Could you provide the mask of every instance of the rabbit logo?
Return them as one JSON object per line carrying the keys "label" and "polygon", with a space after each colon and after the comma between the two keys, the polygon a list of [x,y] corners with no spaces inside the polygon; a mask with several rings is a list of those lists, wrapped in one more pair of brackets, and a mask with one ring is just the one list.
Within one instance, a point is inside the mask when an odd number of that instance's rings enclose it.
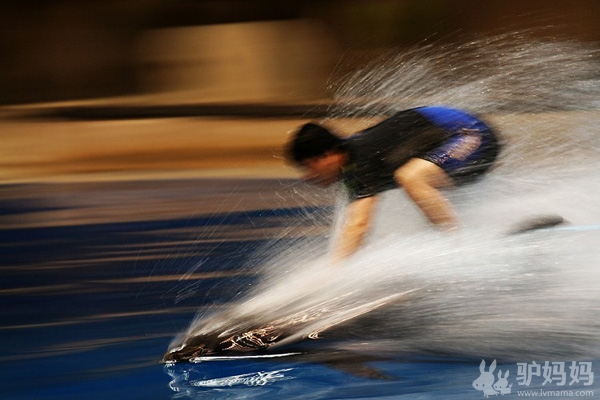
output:
{"label": "rabbit logo", "polygon": [[493,388],[497,391],[502,395],[507,394],[511,394],[512,382],[509,386],[507,379],[510,371],[506,370],[504,377],[502,377],[502,372],[500,369],[498,372],[498,380],[493,384]]}
{"label": "rabbit logo", "polygon": [[496,359],[491,363],[487,372],[485,369],[486,365],[485,360],[482,359],[479,369],[480,369],[480,375],[472,384],[475,389],[483,392],[484,397],[488,398],[491,394],[495,396],[500,393],[502,395],[511,393],[512,384],[508,385],[508,381],[509,371],[506,372],[503,378],[502,376],[502,371],[498,371],[498,381],[495,382],[495,378],[493,373],[496,368]]}

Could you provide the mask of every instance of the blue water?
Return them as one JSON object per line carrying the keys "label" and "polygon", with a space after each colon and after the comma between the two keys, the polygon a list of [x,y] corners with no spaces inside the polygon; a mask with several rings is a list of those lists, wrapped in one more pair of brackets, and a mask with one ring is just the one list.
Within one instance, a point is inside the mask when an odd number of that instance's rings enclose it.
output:
{"label": "blue water", "polygon": [[[246,200],[262,199],[294,183],[277,181],[197,181],[107,183],[100,185],[69,184],[9,185],[0,187],[0,268],[3,274],[0,286],[0,370],[2,399],[102,399],[255,398],[318,399],[399,398],[416,399],[483,398],[483,393],[474,389],[472,383],[479,375],[480,358],[459,359],[441,356],[369,360],[359,363],[359,369],[290,356],[281,359],[218,361],[166,366],[158,362],[175,335],[185,329],[199,310],[221,308],[241,296],[257,282],[252,254],[267,245],[275,234],[279,244],[297,241],[297,235],[280,236],[292,224],[299,227],[312,215],[311,224],[322,220],[323,207],[293,206],[266,201],[269,207],[219,211],[219,207],[209,207],[239,195]],[[600,396],[600,360],[591,361],[597,379],[588,387],[589,373],[567,388],[571,390],[593,390]],[[503,362],[497,370],[509,371],[515,398],[519,371],[516,362]],[[542,386],[542,377],[534,377],[530,385],[517,388],[560,390],[555,381]],[[157,206],[151,198],[167,199],[166,212],[156,216]],[[182,204],[176,202],[184,196],[198,200]],[[312,229],[307,234],[320,238]],[[564,394],[558,398],[571,398],[572,394]],[[567,369],[572,360],[564,359]]]}

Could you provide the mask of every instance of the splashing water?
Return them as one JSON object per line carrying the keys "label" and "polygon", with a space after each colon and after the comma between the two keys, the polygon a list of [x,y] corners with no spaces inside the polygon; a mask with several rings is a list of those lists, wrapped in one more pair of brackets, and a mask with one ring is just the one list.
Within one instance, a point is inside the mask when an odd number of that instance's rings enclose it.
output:
{"label": "splashing water", "polygon": [[521,31],[483,38],[458,44],[427,44],[411,49],[382,55],[344,77],[329,84],[336,101],[330,112],[332,117],[341,117],[385,114],[395,110],[431,104],[447,104],[479,113],[506,111],[531,113],[558,110],[597,110],[600,105],[600,85],[598,67],[600,52],[594,45],[571,41],[532,39],[535,31]]}
{"label": "splashing water", "polygon": [[[367,245],[342,267],[328,265],[325,246],[299,242],[292,248],[269,247],[270,257],[264,260],[264,280],[248,297],[209,317],[199,316],[174,345],[191,336],[219,331],[223,337],[248,328],[248,320],[255,324],[293,324],[300,338],[317,331],[323,336],[340,334],[334,328],[343,327],[343,347],[359,352],[440,354],[525,360],[535,356],[579,358],[600,358],[600,254],[596,245],[600,242],[600,173],[599,164],[600,80],[596,47],[568,41],[532,41],[523,32],[477,40],[456,46],[428,46],[382,58],[331,86],[338,102],[330,111],[330,119],[366,117],[425,104],[445,104],[476,112],[492,123],[506,141],[499,164],[482,182],[445,192],[460,215],[461,229],[457,235],[447,235],[433,231],[400,189],[384,193]],[[516,235],[506,234],[521,221],[538,214],[561,214],[569,223],[555,228]]]}

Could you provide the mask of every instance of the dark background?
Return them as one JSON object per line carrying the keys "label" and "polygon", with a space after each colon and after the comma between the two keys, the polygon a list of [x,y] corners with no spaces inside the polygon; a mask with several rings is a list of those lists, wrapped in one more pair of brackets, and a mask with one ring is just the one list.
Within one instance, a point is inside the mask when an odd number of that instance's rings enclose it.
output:
{"label": "dark background", "polygon": [[[600,39],[600,2],[595,0],[556,1],[546,0],[329,0],[322,1],[298,0],[230,0],[214,1],[192,0],[88,0],[5,0],[0,3],[0,104],[9,104],[143,94],[159,90],[139,76],[148,68],[148,57],[140,57],[140,40],[146,32],[168,28],[259,21],[279,21],[310,20],[326,30],[335,44],[335,56],[380,50],[384,48],[414,46],[430,40],[447,40],[456,36],[477,36],[509,30],[542,27],[543,34],[594,42]],[[328,76],[332,73],[331,63],[323,67],[322,76]],[[322,93],[314,93],[314,97],[322,97]]]}

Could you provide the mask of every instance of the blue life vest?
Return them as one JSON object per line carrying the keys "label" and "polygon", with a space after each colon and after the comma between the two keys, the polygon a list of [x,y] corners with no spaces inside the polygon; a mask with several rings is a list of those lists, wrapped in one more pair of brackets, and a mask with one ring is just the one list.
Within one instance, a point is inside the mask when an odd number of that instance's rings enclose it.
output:
{"label": "blue life vest", "polygon": [[464,111],[446,107],[438,106],[429,106],[425,107],[415,108],[414,111],[418,112],[437,126],[452,134],[457,133],[463,130],[473,130],[481,132],[491,130],[488,126],[476,117]]}

